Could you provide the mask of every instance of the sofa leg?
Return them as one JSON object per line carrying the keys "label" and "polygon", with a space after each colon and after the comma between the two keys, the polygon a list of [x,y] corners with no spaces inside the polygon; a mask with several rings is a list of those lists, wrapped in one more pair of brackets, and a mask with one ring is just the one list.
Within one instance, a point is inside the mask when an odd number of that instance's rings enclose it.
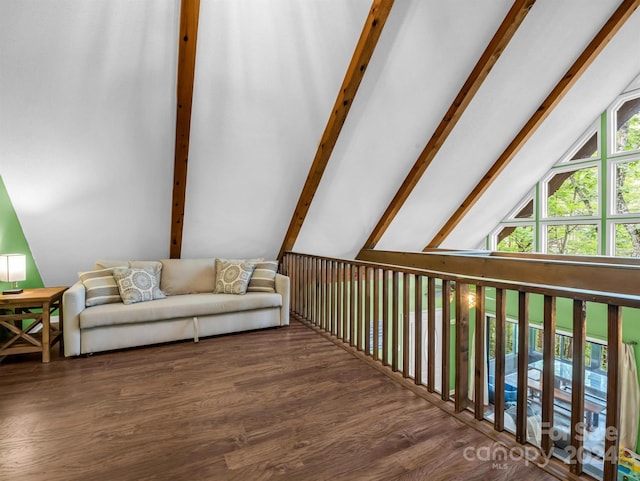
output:
{"label": "sofa leg", "polygon": [[194,331],[194,342],[199,342],[199,332],[198,319],[197,317],[193,317]]}

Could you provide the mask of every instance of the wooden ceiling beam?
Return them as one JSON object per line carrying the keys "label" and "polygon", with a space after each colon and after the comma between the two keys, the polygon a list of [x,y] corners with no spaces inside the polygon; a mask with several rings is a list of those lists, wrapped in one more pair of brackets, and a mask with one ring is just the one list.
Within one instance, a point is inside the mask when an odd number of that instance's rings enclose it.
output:
{"label": "wooden ceiling beam", "polygon": [[557,84],[548,96],[513,140],[463,202],[435,236],[424,249],[437,247],[446,239],[504,169],[526,143],[581,76],[640,5],[640,0],[624,0]]}
{"label": "wooden ceiling beam", "polygon": [[180,258],[181,253],[187,177],[191,118],[198,27],[200,4],[200,0],[181,0],[179,50],[177,72],[177,102],[173,189],[172,202],[170,244],[170,258]]}
{"label": "wooden ceiling beam", "polygon": [[392,7],[395,0],[374,0],[353,55],[329,119],[326,126],[291,220],[278,256],[280,260],[284,252],[292,250],[304,222],[314,196],[317,190],[352,104]]}
{"label": "wooden ceiling beam", "polygon": [[532,7],[536,0],[516,0],[491,40],[435,131],[372,232],[362,249],[373,249],[377,244],[435,157],[485,80]]}

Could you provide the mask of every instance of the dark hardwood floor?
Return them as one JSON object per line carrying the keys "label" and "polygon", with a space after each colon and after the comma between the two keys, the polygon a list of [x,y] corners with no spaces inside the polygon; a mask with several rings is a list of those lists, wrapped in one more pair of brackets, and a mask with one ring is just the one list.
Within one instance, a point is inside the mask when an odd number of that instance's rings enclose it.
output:
{"label": "dark hardwood floor", "polygon": [[551,475],[521,460],[467,460],[479,447],[490,453],[494,442],[398,384],[363,361],[296,321],[289,327],[204,339],[198,344],[187,342],[67,359],[55,356],[50,364],[41,364],[37,356],[10,357],[0,364],[0,479],[4,481],[234,480],[253,481],[274,479],[307,481],[318,480],[551,480]]}

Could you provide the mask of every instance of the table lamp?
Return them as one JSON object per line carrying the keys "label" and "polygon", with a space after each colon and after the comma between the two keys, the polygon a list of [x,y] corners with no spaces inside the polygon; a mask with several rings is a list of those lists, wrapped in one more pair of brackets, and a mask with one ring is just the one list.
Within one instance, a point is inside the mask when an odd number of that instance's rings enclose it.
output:
{"label": "table lamp", "polygon": [[26,280],[26,256],[22,254],[5,254],[0,256],[0,281],[13,283],[11,289],[3,291],[2,294],[18,294],[23,292],[22,288],[18,288],[18,281],[22,281]]}

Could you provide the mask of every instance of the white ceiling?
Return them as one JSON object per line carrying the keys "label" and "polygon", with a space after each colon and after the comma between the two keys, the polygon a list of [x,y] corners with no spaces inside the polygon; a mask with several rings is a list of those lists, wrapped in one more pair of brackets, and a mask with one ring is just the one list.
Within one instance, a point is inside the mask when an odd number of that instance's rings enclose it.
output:
{"label": "white ceiling", "polygon": [[[168,256],[172,182],[179,5],[178,0],[1,0],[0,5],[0,171],[46,284],[68,284],[97,258],[158,258]],[[182,257],[277,256],[372,0],[201,0]],[[512,0],[396,0],[294,248],[298,251],[353,258],[363,245],[506,14]],[[426,245],[490,167],[620,3],[616,0],[538,0],[453,132],[378,245],[379,249],[420,250]],[[473,249],[640,71],[640,11],[636,13],[442,246]]]}

